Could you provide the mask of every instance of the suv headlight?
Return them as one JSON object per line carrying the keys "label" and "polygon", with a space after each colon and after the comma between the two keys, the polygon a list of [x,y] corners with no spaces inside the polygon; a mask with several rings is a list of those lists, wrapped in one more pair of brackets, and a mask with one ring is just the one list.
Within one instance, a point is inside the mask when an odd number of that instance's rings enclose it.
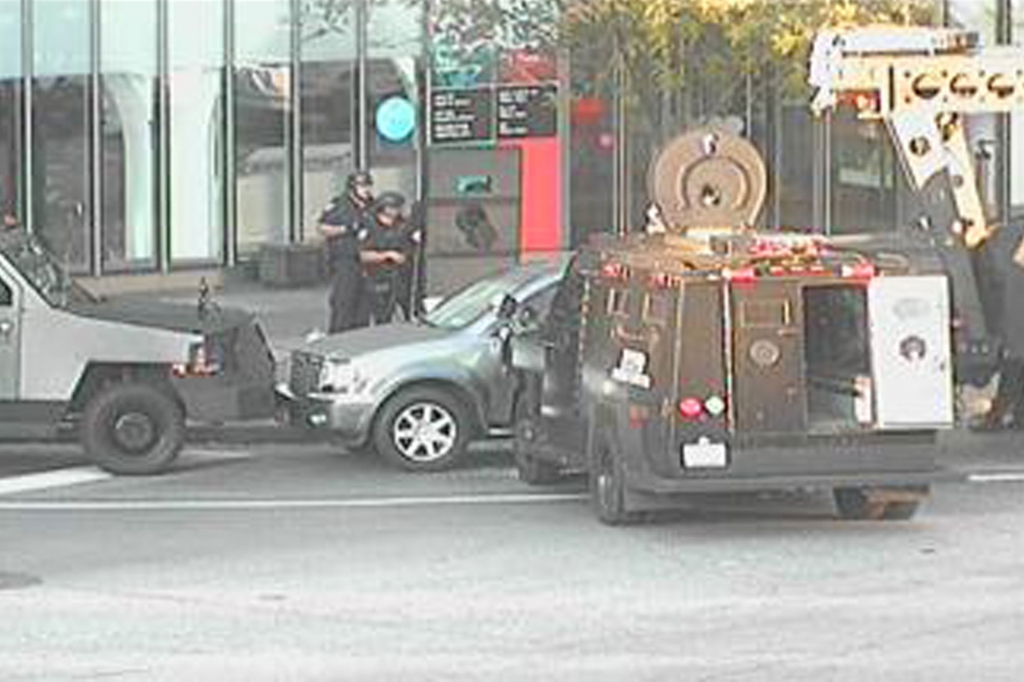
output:
{"label": "suv headlight", "polygon": [[357,367],[349,360],[326,359],[320,373],[320,391],[327,393],[356,393],[363,387],[364,382]]}

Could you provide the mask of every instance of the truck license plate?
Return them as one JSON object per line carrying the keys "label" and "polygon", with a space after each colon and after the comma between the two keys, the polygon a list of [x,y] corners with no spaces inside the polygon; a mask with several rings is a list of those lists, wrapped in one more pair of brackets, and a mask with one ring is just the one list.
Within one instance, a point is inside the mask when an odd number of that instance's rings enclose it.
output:
{"label": "truck license plate", "polygon": [[683,445],[683,466],[688,469],[693,468],[724,468],[728,466],[728,453],[726,444],[720,443],[712,443],[706,439],[702,439],[697,443]]}

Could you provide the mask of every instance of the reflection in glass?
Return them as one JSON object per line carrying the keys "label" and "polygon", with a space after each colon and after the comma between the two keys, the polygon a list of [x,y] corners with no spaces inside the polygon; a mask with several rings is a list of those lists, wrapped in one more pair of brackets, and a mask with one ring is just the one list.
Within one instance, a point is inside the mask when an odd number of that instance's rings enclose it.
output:
{"label": "reflection in glass", "polygon": [[[1024,218],[1024,113],[1016,113],[1011,116],[1011,122],[1010,194],[1011,212],[1014,218]],[[1015,45],[1024,47],[1024,0],[1014,0],[1011,11],[1012,25],[1012,40]]]}
{"label": "reflection in glass", "polygon": [[220,161],[223,142],[222,76],[224,64],[224,46],[223,39],[224,3],[205,0],[168,0],[169,90],[169,143],[170,253],[172,262],[218,261],[223,255],[223,169]]}
{"label": "reflection in glass", "polygon": [[90,249],[89,137],[88,133],[89,5],[78,0],[48,0],[35,4],[33,57],[36,77],[33,81],[33,150],[33,227],[57,258],[75,272],[88,269]]}
{"label": "reflection in glass", "polygon": [[319,215],[331,198],[343,190],[345,178],[354,168],[353,136],[355,92],[355,40],[352,29],[353,13],[350,8],[341,13],[327,13],[321,5],[310,4],[303,16],[301,54],[302,63],[300,88],[301,98],[301,123],[303,146],[303,218],[304,234],[307,239],[316,236],[315,223]]}
{"label": "reflection in glass", "polygon": [[377,181],[378,191],[398,191],[411,200],[416,196],[416,174],[417,152],[415,127],[404,138],[393,140],[382,134],[379,116],[387,112],[381,107],[391,100],[410,102],[414,109],[418,109],[418,73],[422,49],[423,3],[412,6],[405,0],[386,0],[369,5],[367,70],[365,91],[366,103],[365,138],[368,142],[367,159]]}
{"label": "reflection in glass", "polygon": [[251,254],[262,243],[282,243],[289,240],[288,132],[290,123],[290,0],[236,0],[236,67],[234,75],[238,249],[241,254]]}
{"label": "reflection in glass", "polygon": [[896,166],[887,132],[882,123],[858,120],[852,107],[840,107],[834,116],[832,130],[832,232],[838,234],[892,231],[896,224]]}
{"label": "reflection in glass", "polygon": [[121,269],[153,266],[155,262],[155,152],[154,148],[156,76],[157,72],[155,43],[157,10],[155,0],[103,0],[101,6],[101,90],[102,222],[103,269]]}
{"label": "reflection in glass", "polygon": [[21,83],[19,79],[22,74],[21,59],[21,23],[20,0],[0,0],[0,227],[21,220],[18,191],[21,180]]}

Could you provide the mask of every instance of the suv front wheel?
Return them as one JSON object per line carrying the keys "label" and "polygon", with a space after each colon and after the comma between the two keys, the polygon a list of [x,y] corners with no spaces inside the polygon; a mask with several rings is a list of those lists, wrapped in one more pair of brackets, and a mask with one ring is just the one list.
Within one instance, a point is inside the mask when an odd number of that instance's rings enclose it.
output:
{"label": "suv front wheel", "polygon": [[120,383],[108,386],[94,396],[85,409],[80,426],[80,439],[87,455],[104,470],[121,475],[150,475],[164,472],[178,456],[185,438],[185,422],[182,409],[172,396],[156,387],[143,383]]}
{"label": "suv front wheel", "polygon": [[452,468],[462,458],[471,439],[473,428],[468,409],[448,391],[431,387],[415,387],[400,392],[384,405],[377,420],[374,433],[374,443],[378,452],[387,460],[407,470],[417,472],[434,472]]}

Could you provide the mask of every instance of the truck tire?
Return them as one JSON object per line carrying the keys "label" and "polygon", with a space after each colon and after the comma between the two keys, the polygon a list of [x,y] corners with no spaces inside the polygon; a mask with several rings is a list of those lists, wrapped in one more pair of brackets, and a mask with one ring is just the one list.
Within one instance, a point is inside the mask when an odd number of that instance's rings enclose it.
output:
{"label": "truck tire", "polygon": [[521,394],[516,400],[514,412],[515,418],[513,448],[514,461],[518,477],[523,482],[532,486],[552,485],[561,481],[563,477],[560,467],[556,464],[543,460],[537,456],[532,442],[536,437],[535,413],[526,394]]}
{"label": "truck tire", "polygon": [[464,456],[473,432],[473,425],[467,408],[448,391],[431,387],[414,387],[400,392],[385,403],[376,421],[373,437],[375,448],[387,461],[403,469],[414,472],[437,472],[453,468]]}
{"label": "truck tire", "polygon": [[601,438],[592,452],[589,476],[589,493],[592,507],[599,520],[606,525],[614,526],[635,524],[642,520],[642,514],[627,508],[625,476],[620,458],[607,439]]}
{"label": "truck tire", "polygon": [[[848,520],[872,520],[901,521],[913,518],[920,506],[920,500],[914,499],[902,499],[889,501],[881,500],[872,500],[869,494],[870,489],[860,488],[838,488],[833,491],[836,509],[840,518]],[[916,489],[923,495],[927,495],[928,487]]]}
{"label": "truck tire", "polygon": [[865,488],[836,488],[833,492],[835,507],[839,517],[845,520],[882,520],[887,506],[885,502],[871,500]]}
{"label": "truck tire", "polygon": [[178,456],[185,439],[185,421],[182,409],[168,392],[146,383],[118,383],[106,387],[91,399],[84,412],[80,426],[80,437],[84,450],[94,463],[105,470],[118,475],[152,475],[165,472]]}
{"label": "truck tire", "polygon": [[518,479],[528,485],[537,486],[553,485],[563,480],[561,469],[555,464],[542,460],[533,453],[524,448],[517,437],[514,447],[514,458]]}
{"label": "truck tire", "polygon": [[889,521],[903,521],[912,519],[916,514],[920,506],[920,502],[893,502],[887,503],[885,510],[883,514],[883,519]]}

